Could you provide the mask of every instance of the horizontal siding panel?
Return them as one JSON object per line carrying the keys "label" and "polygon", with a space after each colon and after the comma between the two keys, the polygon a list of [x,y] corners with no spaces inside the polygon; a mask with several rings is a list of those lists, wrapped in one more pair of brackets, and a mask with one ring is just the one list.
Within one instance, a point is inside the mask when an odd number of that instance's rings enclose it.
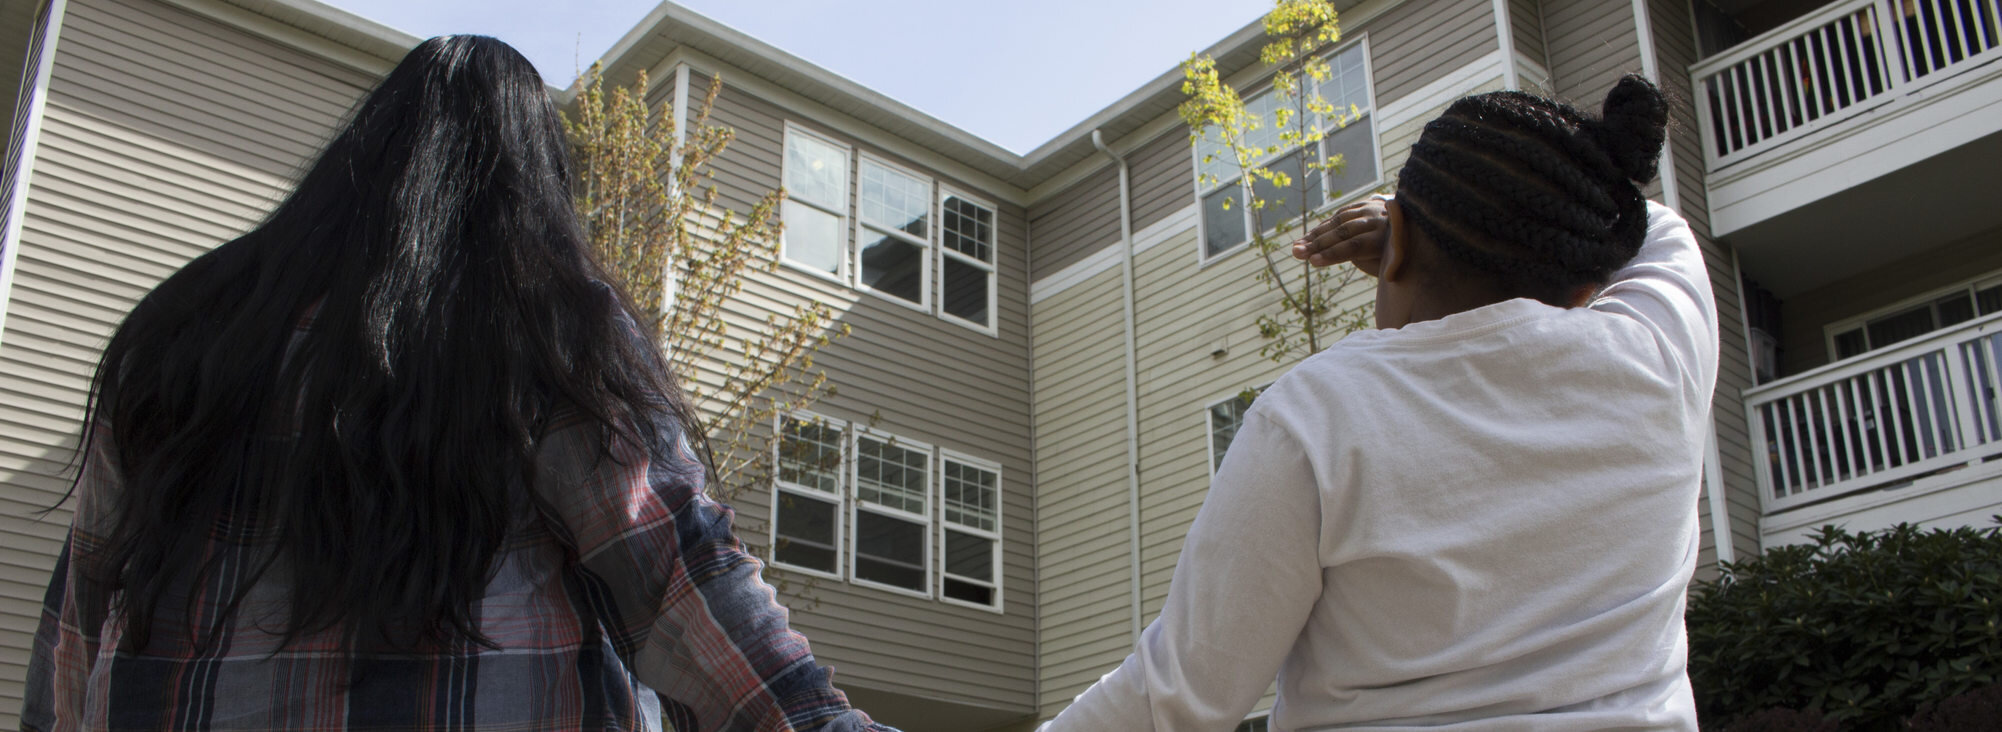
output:
{"label": "horizontal siding panel", "polygon": [[1401,3],[1367,25],[1371,41],[1371,53],[1376,85],[1376,100],[1379,105],[1388,104],[1404,97],[1499,47],[1499,40],[1491,0],[1429,0]]}
{"label": "horizontal siding panel", "polygon": [[1621,75],[1642,70],[1637,41],[1637,29],[1631,4],[1588,0],[1543,0],[1544,19],[1553,81],[1558,97],[1572,101],[1583,108],[1595,110]]}
{"label": "horizontal siding panel", "polygon": [[1540,0],[1508,0],[1508,10],[1510,17],[1511,39],[1515,52],[1531,59],[1547,68],[1548,64],[1544,42],[1544,32]]}

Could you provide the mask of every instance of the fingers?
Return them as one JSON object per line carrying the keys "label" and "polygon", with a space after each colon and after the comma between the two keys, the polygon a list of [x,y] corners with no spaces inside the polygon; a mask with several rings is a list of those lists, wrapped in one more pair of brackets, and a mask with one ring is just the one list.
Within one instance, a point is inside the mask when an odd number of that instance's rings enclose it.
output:
{"label": "fingers", "polygon": [[1384,242],[1388,235],[1388,220],[1381,215],[1381,205],[1372,207],[1351,205],[1309,231],[1308,236],[1294,243],[1292,250],[1293,256],[1316,266],[1325,266],[1379,256]]}

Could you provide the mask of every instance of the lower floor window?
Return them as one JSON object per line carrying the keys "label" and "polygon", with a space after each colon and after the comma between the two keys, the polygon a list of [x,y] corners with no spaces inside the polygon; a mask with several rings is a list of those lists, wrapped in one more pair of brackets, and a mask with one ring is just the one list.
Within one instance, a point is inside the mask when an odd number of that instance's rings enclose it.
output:
{"label": "lower floor window", "polygon": [[998,466],[947,455],[942,458],[942,502],[943,568],[940,591],[942,596],[954,601],[990,608],[999,607],[1000,569],[999,499],[1000,475]]}
{"label": "lower floor window", "polygon": [[775,509],[775,530],[777,540],[773,548],[775,561],[792,566],[829,573],[838,572],[838,528],[839,502],[781,489]]}

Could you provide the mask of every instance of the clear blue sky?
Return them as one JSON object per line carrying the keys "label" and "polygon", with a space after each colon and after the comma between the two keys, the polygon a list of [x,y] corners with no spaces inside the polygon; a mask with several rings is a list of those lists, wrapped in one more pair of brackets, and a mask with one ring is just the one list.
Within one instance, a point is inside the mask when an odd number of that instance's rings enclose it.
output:
{"label": "clear blue sky", "polygon": [[[800,0],[683,0],[683,5],[1012,150],[1026,152],[1251,21],[1271,6],[1270,0]],[[553,85],[564,86],[655,7],[653,0],[322,0],[334,6],[420,37],[454,33],[477,33],[500,37],[523,51]]]}

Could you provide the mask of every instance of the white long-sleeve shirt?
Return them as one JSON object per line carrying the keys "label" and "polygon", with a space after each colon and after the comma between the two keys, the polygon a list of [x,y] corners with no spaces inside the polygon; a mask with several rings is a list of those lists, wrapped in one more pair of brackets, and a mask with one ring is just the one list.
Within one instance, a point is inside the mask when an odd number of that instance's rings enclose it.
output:
{"label": "white long-sleeve shirt", "polygon": [[1683,603],[1698,551],[1698,495],[1719,341],[1713,297],[1700,251],[1686,223],[1667,209],[1650,203],[1650,233],[1642,250],[1589,307],[1565,310],[1522,298],[1396,329],[1356,332],[1299,365],[1260,396],[1246,415],[1184,544],[1164,608],[1130,656],[1045,727],[1046,732],[1227,731],[1240,722],[1278,675],[1278,698],[1270,721],[1276,730],[1695,730],[1695,710],[1687,677]]}

